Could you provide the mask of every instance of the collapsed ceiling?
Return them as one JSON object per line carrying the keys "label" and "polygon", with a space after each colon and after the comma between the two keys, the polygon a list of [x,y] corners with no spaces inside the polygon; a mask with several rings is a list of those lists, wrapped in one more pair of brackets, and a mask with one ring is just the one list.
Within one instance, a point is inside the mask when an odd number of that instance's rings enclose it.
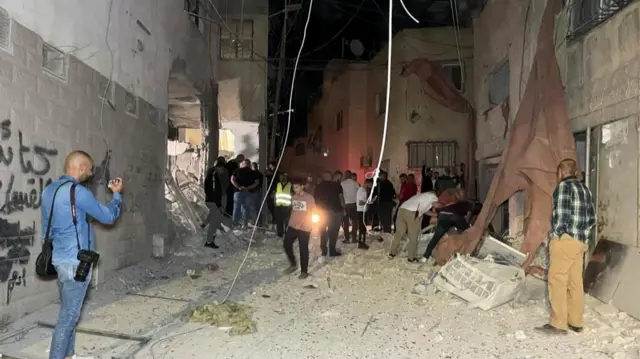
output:
{"label": "collapsed ceiling", "polygon": [[169,118],[174,128],[201,128],[201,107],[199,97],[200,93],[194,86],[192,82],[185,77],[180,75],[172,75],[169,80],[168,87],[169,96],[168,107],[168,112]]}

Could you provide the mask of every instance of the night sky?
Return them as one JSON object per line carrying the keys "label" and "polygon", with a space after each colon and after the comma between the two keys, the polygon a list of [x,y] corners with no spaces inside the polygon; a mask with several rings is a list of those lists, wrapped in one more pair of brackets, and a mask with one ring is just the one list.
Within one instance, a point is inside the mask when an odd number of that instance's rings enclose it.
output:
{"label": "night sky", "polygon": [[[311,18],[305,44],[296,77],[294,103],[295,112],[292,118],[292,131],[289,136],[289,145],[295,137],[306,135],[307,113],[321,89],[323,69],[330,60],[342,58],[356,60],[345,42],[357,39],[364,45],[364,52],[360,59],[369,60],[377,54],[387,37],[388,25],[388,0],[314,0]],[[406,28],[449,26],[453,24],[450,0],[404,0],[405,4],[421,24],[415,24],[403,10],[399,0],[394,0],[394,33]],[[288,108],[289,94],[295,59],[301,44],[304,27],[310,4],[309,0],[290,0],[289,4],[302,3],[302,9],[289,13],[287,23],[288,31],[286,51],[286,70],[282,89],[280,110],[284,110]],[[275,93],[280,42],[283,22],[283,14],[273,16],[270,20],[269,55],[270,63],[270,103],[275,102]],[[470,0],[457,0],[458,11],[463,25],[467,22],[466,9]],[[270,14],[283,10],[285,0],[270,0]],[[286,128],[287,115],[280,115],[281,128]]]}

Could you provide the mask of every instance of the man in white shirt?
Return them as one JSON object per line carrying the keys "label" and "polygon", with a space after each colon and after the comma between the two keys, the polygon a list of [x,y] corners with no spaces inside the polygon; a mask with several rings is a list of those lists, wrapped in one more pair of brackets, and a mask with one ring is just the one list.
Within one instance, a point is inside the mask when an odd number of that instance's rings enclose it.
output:
{"label": "man in white shirt", "polygon": [[430,211],[433,205],[438,199],[434,192],[426,192],[415,195],[403,203],[399,208],[396,223],[396,230],[390,247],[389,258],[395,258],[398,247],[404,235],[407,234],[409,239],[408,250],[408,261],[412,263],[420,263],[417,257],[418,243],[418,237],[421,231],[422,216],[426,213]]}
{"label": "man in white shirt", "polygon": [[[360,186],[352,177],[351,171],[346,171],[341,183],[345,205],[345,214],[343,218],[344,243],[356,243],[358,236],[358,224],[356,200],[357,191]],[[350,220],[352,228],[350,232]]]}
{"label": "man in white shirt", "polygon": [[357,198],[357,214],[359,226],[358,245],[358,249],[369,249],[369,247],[366,243],[366,236],[367,230],[365,220],[365,216],[368,209],[368,204],[376,200],[373,197],[371,202],[368,202],[369,191],[370,191],[373,185],[373,181],[370,177],[365,180],[364,186],[359,188],[357,191],[356,200]]}

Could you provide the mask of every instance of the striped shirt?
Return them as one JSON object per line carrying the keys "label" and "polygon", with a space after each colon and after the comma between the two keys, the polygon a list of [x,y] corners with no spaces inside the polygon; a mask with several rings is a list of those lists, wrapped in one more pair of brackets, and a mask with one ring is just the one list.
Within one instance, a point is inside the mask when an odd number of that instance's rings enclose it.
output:
{"label": "striped shirt", "polygon": [[595,226],[595,210],[590,190],[580,181],[575,177],[571,176],[561,181],[556,188],[553,194],[553,209],[551,223],[551,229],[552,235],[559,237],[565,233],[580,241],[585,242],[588,240],[590,231]]}

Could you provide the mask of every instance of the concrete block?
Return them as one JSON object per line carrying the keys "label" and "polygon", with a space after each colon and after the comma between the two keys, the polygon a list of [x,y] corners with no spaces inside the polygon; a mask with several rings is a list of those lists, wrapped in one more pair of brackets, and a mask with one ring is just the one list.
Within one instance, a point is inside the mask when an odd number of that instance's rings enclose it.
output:
{"label": "concrete block", "polygon": [[[10,113],[10,118],[12,122],[12,131],[22,130],[25,135],[30,136],[35,133],[36,127],[36,123],[35,116],[31,113],[24,110],[16,106],[11,108]],[[17,138],[17,132],[14,132],[15,136],[16,140]],[[17,140],[15,142],[17,145]]]}
{"label": "concrete block", "polygon": [[33,53],[41,52],[42,46],[42,39],[34,32],[30,30],[18,23],[14,21],[13,36],[14,45],[20,46]]}
{"label": "concrete block", "polygon": [[52,118],[51,115],[50,103],[39,96],[33,92],[27,92],[25,95],[25,104],[26,108],[30,111],[37,117],[44,120],[48,120]]}
{"label": "concrete block", "polygon": [[49,76],[39,76],[36,81],[37,87],[37,94],[45,99],[50,101],[58,99],[58,94],[60,81],[55,80]]}
{"label": "concrete block", "polygon": [[[73,112],[72,112],[66,107],[50,103],[49,105],[51,109],[51,115],[54,121],[57,121],[63,124],[68,125],[72,124],[73,122],[72,120],[74,116]],[[73,139],[75,139],[75,132],[71,132],[74,134],[70,136]]]}
{"label": "concrete block", "polygon": [[9,82],[11,82],[13,78],[13,64],[10,62],[3,59],[0,59],[0,81]]}
{"label": "concrete block", "polygon": [[0,81],[0,97],[4,100],[7,105],[18,110],[23,110],[25,107],[25,93],[22,91],[16,91],[8,84]]}
{"label": "concrete block", "polygon": [[36,93],[37,89],[37,78],[35,74],[31,73],[24,69],[18,67],[14,67],[13,76],[12,82],[15,87],[16,85],[16,90],[21,90],[27,92],[31,92]]}

